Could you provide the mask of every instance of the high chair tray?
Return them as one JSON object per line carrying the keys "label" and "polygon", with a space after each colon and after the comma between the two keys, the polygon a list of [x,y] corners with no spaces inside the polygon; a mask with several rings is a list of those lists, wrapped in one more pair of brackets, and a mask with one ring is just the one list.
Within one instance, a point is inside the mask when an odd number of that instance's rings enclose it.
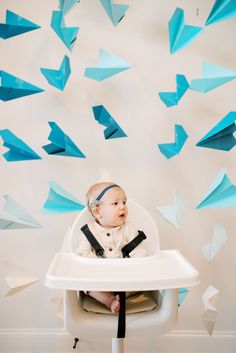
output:
{"label": "high chair tray", "polygon": [[46,276],[46,286],[53,288],[67,290],[85,290],[108,291],[122,291],[145,290],[151,290],[189,287],[199,283],[199,273],[185,258],[178,250],[161,250],[156,255],[140,258],[116,258],[112,259],[90,258],[81,257],[72,253],[57,253],[53,260]]}

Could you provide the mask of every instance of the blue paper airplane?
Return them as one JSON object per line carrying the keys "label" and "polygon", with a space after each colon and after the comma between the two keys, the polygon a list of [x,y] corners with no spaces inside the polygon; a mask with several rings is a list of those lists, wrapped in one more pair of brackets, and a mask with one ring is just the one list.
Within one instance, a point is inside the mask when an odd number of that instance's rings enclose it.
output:
{"label": "blue paper airplane", "polygon": [[183,303],[186,297],[189,293],[189,290],[186,288],[179,288],[178,291],[178,306],[181,306]]}
{"label": "blue paper airplane", "polygon": [[51,24],[52,29],[53,29],[58,36],[70,51],[72,51],[74,45],[77,38],[77,34],[79,30],[79,27],[66,27],[65,25],[63,13],[60,11],[53,11],[52,15]]}
{"label": "blue paper airplane", "polygon": [[236,207],[236,186],[232,184],[230,180],[226,174],[226,170],[222,169],[217,176],[213,183],[210,187],[203,199],[197,206],[197,209],[204,208],[227,208]]}
{"label": "blue paper airplane", "polygon": [[12,198],[8,195],[4,195],[5,200],[5,204],[3,209],[0,213],[0,229],[5,230],[14,229],[35,228],[39,228],[42,226],[29,214]]}
{"label": "blue paper airplane", "polygon": [[58,70],[43,68],[40,69],[42,73],[47,80],[49,84],[61,90],[64,90],[66,84],[71,72],[70,63],[69,57],[65,55],[62,62],[60,67],[59,70]]}
{"label": "blue paper airplane", "polygon": [[6,10],[6,24],[0,23],[0,38],[5,39],[19,35],[36,29],[41,28],[41,27],[9,10]]}
{"label": "blue paper airplane", "polygon": [[203,63],[202,78],[192,80],[189,87],[191,89],[202,93],[206,93],[211,90],[226,83],[231,81],[236,78],[236,71],[228,69],[215,65],[210,64],[206,62]]}
{"label": "blue paper airplane", "polygon": [[169,35],[170,53],[173,54],[178,51],[185,47],[189,44],[199,35],[203,28],[201,27],[192,26],[188,25],[185,25],[184,16],[184,11],[180,8],[176,8],[176,9],[169,22]]}
{"label": "blue paper airplane", "polygon": [[64,133],[55,122],[49,122],[49,124],[51,128],[52,129],[48,139],[53,143],[43,146],[43,149],[49,154],[57,155],[62,156],[69,156],[81,158],[85,158],[85,156],[81,151],[73,142],[69,137],[69,136]]}
{"label": "blue paper airplane", "polygon": [[108,15],[114,25],[116,25],[121,21],[125,14],[129,6],[128,5],[120,4],[113,4],[113,1],[111,0],[100,0],[100,1]]}
{"label": "blue paper airplane", "polygon": [[71,212],[79,211],[83,210],[85,206],[81,203],[72,195],[66,191],[60,186],[51,180],[49,183],[50,187],[48,197],[46,201],[43,206],[42,211],[43,213],[52,214],[59,214]]}
{"label": "blue paper airplane", "polygon": [[189,86],[188,82],[185,77],[184,75],[177,74],[176,77],[176,85],[177,89],[176,92],[160,92],[158,93],[160,98],[167,107],[170,107],[178,104],[180,100],[183,96],[187,90]]}
{"label": "blue paper airplane", "polygon": [[236,0],[215,0],[215,2],[205,24],[206,26],[214,23],[229,19],[236,17]]}
{"label": "blue paper airplane", "polygon": [[41,159],[41,157],[36,153],[24,142],[16,136],[9,130],[7,129],[3,129],[5,130],[0,130],[0,135],[3,140],[4,141],[3,146],[9,148],[9,151],[3,154],[3,156],[8,162],[23,161],[34,159]]}
{"label": "blue paper airplane", "polygon": [[94,116],[97,121],[102,125],[106,127],[107,127],[104,131],[104,135],[105,139],[117,138],[124,137],[128,137],[125,133],[116,122],[102,104],[98,106],[96,106],[92,107]]}
{"label": "blue paper airplane", "polygon": [[3,129],[5,130],[0,130],[0,135],[3,140],[4,141],[3,146],[9,148],[9,151],[3,154],[4,158],[9,162],[15,161],[32,160],[37,159],[41,159],[41,157],[36,153],[26,144],[9,130],[7,129]]}
{"label": "blue paper airplane", "polygon": [[212,129],[195,145],[197,146],[228,151],[232,149],[236,144],[236,139],[234,136],[234,134],[236,130],[236,126],[235,122],[236,118],[236,112],[230,112]]}
{"label": "blue paper airplane", "polygon": [[59,5],[61,12],[65,15],[76,5],[81,1],[79,0],[59,0]]}
{"label": "blue paper airplane", "polygon": [[85,71],[84,75],[89,78],[99,81],[103,80],[130,68],[132,66],[125,61],[109,53],[102,49],[100,49],[99,52],[99,62],[98,67],[94,67],[86,68]]}
{"label": "blue paper airplane", "polygon": [[44,91],[44,90],[33,85],[8,73],[4,71],[0,70],[0,100],[6,101],[37,93]]}
{"label": "blue paper airplane", "polygon": [[180,153],[180,152],[188,137],[188,136],[184,129],[181,125],[175,125],[175,141],[174,143],[170,143],[158,144],[159,149],[162,154],[168,159]]}

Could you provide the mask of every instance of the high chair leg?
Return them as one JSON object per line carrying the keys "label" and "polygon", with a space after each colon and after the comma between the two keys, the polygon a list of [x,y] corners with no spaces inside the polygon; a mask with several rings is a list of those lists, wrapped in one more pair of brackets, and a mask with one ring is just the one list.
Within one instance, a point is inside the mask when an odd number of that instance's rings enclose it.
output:
{"label": "high chair leg", "polygon": [[112,338],[112,353],[124,353],[124,338]]}
{"label": "high chair leg", "polygon": [[75,349],[77,344],[79,340],[77,337],[75,339],[74,337],[74,342],[73,349]]}

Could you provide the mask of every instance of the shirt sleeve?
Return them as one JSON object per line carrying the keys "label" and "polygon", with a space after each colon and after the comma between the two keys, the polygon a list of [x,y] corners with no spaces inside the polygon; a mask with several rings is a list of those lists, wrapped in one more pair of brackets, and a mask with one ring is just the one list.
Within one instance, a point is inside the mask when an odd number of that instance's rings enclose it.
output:
{"label": "shirt sleeve", "polygon": [[80,256],[85,257],[95,258],[97,257],[95,253],[93,251],[91,246],[89,242],[83,233],[80,231],[79,237],[78,246],[75,251],[76,254]]}
{"label": "shirt sleeve", "polygon": [[[144,257],[148,255],[145,246],[145,240],[143,240],[134,250],[129,253],[129,256],[132,257]],[[127,243],[128,243],[134,239],[138,234],[138,230],[133,224],[129,223],[126,226],[126,231]]]}

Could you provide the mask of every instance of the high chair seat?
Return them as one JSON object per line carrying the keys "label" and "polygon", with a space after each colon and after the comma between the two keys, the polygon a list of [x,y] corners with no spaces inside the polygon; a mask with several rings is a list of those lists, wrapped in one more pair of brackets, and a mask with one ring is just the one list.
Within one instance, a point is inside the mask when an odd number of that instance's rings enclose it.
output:
{"label": "high chair seat", "polygon": [[[132,200],[128,200],[129,218],[136,226],[146,234],[147,238],[143,243],[147,250],[149,256],[141,258],[116,259],[86,258],[78,256],[74,253],[77,247],[81,227],[91,221],[91,214],[86,208],[77,216],[63,243],[62,252],[55,255],[46,277],[46,285],[50,287],[64,290],[64,316],[65,328],[73,335],[81,339],[112,338],[116,337],[117,325],[117,315],[100,314],[84,311],[83,306],[83,290],[108,291],[152,291],[152,295],[158,305],[155,309],[145,312],[126,314],[126,337],[146,337],[162,335],[170,330],[177,321],[178,307],[178,288],[196,285],[199,281],[199,273],[183,256],[178,250],[160,250],[158,231],[154,221],[144,208]],[[160,289],[164,290],[161,296]]]}

